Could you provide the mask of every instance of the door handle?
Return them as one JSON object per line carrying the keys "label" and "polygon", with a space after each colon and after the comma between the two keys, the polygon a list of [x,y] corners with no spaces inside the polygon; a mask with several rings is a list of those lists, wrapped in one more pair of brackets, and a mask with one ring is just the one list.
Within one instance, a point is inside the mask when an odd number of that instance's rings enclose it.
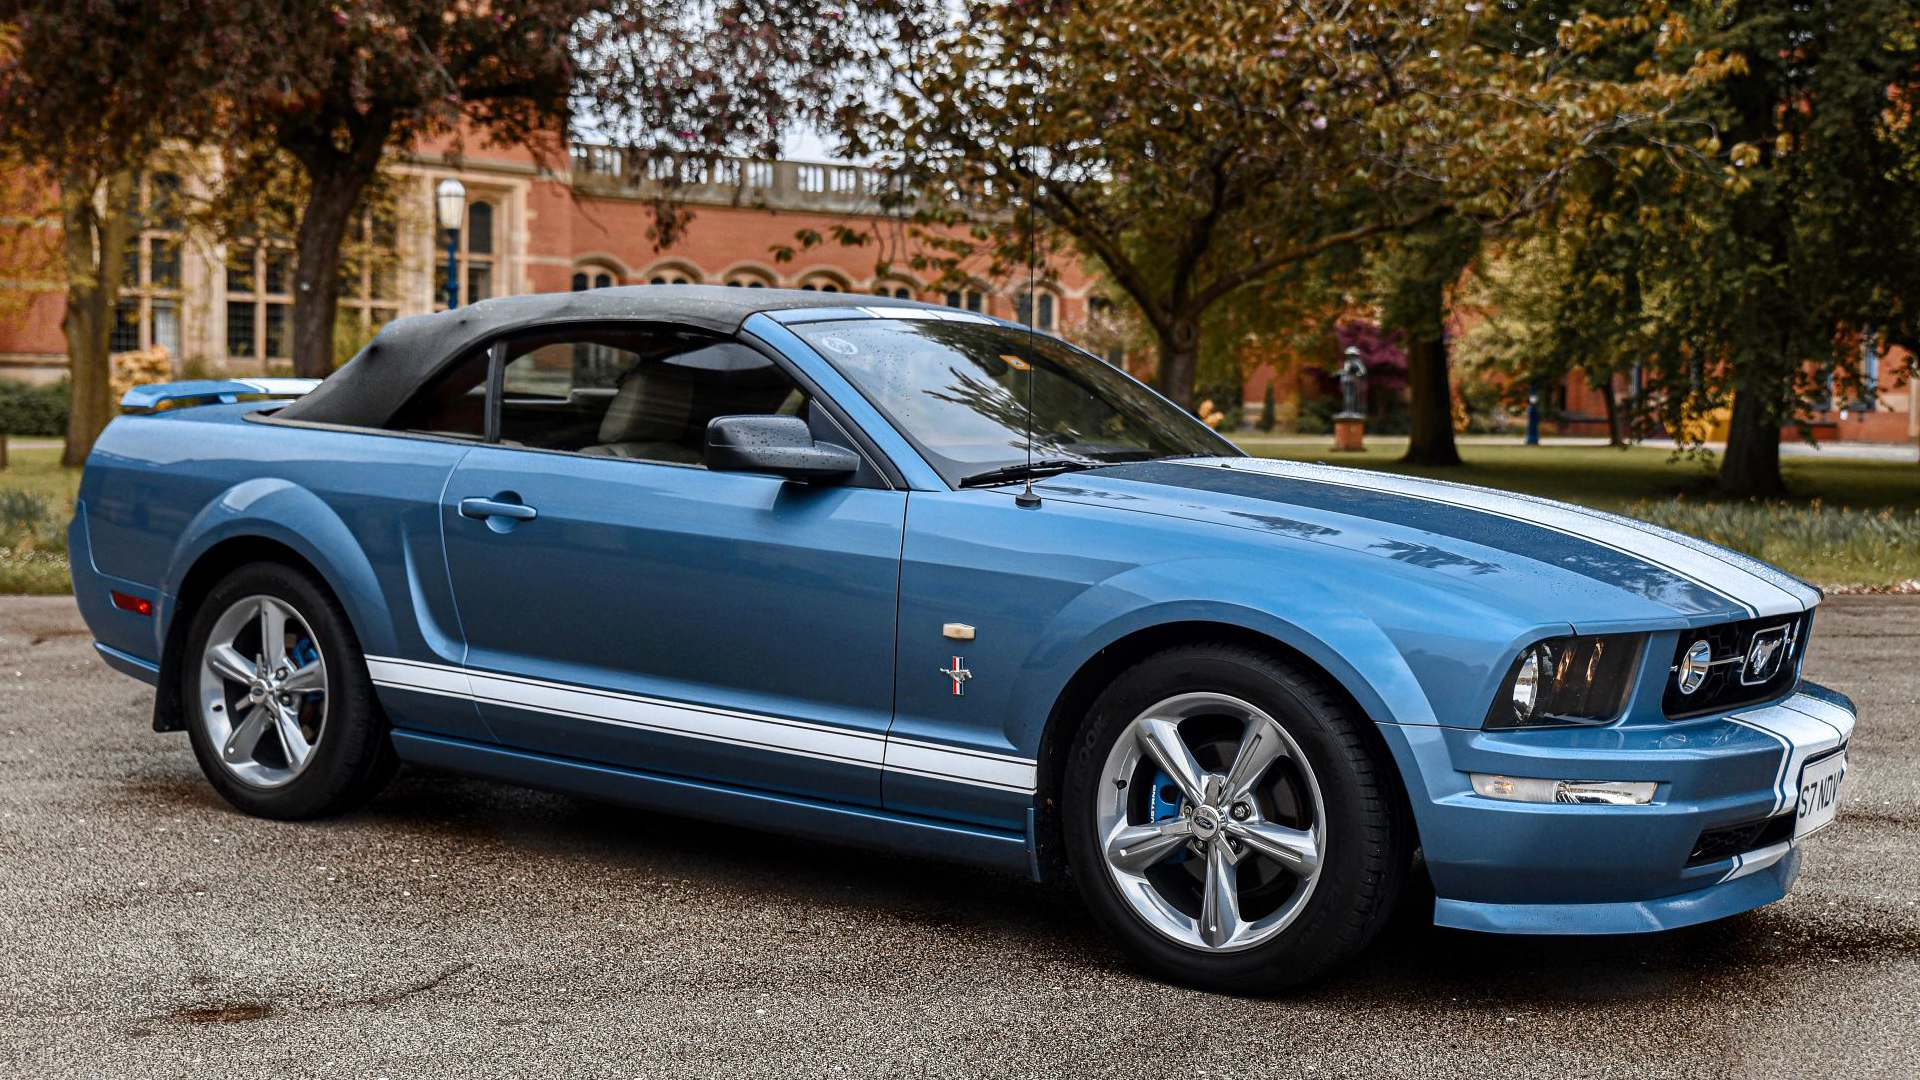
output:
{"label": "door handle", "polygon": [[525,504],[478,497],[471,497],[460,500],[459,511],[462,516],[480,520],[496,517],[507,518],[519,521],[530,521],[537,517],[536,509]]}

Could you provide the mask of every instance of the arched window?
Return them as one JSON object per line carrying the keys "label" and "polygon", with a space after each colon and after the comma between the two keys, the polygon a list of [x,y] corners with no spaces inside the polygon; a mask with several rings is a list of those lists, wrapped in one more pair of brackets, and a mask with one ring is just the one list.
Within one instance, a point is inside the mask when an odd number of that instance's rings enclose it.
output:
{"label": "arched window", "polygon": [[830,293],[852,292],[851,284],[838,273],[824,270],[814,270],[801,274],[799,288],[803,291],[814,291]]}
{"label": "arched window", "polygon": [[977,313],[984,311],[985,295],[979,290],[970,288],[963,292],[959,290],[947,290],[946,295],[946,306],[958,308]]}
{"label": "arched window", "polygon": [[614,282],[610,273],[603,270],[595,270],[591,274],[585,270],[574,272],[572,279],[572,287],[574,291],[582,291],[592,288],[596,289],[610,287]]}
{"label": "arched window", "polygon": [[1027,322],[1031,318],[1033,324],[1037,329],[1049,331],[1054,330],[1056,305],[1054,296],[1047,292],[1038,292],[1037,303],[1037,310],[1033,294],[1022,292],[1018,297],[1016,303],[1016,321]]}

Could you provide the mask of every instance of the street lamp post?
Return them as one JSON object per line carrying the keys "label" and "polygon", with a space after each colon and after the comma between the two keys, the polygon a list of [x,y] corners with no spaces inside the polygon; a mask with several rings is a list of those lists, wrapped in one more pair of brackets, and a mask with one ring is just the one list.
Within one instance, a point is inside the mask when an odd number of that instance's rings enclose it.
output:
{"label": "street lamp post", "polygon": [[463,223],[466,201],[466,192],[462,182],[454,178],[447,178],[440,181],[436,188],[437,220],[446,237],[447,267],[446,292],[447,308],[457,308],[459,291],[457,254],[459,231]]}
{"label": "street lamp post", "polygon": [[1536,381],[1530,386],[1527,404],[1525,437],[1524,444],[1530,446],[1539,445],[1540,413],[1540,384]]}

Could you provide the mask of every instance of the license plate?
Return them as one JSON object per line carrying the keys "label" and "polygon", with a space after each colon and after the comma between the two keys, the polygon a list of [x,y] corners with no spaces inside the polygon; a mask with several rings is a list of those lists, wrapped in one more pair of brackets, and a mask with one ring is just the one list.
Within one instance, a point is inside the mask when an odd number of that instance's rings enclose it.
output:
{"label": "license plate", "polygon": [[1809,836],[1832,823],[1837,815],[1840,788],[1847,769],[1846,754],[1844,750],[1803,766],[1799,792],[1799,804],[1795,823],[1794,838],[1798,840]]}

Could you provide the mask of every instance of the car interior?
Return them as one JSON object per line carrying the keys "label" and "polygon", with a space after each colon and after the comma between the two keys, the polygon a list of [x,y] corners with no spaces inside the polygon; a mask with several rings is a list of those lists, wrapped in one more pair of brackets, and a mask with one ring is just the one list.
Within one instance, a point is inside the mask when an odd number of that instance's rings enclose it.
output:
{"label": "car interior", "polygon": [[[499,440],[502,445],[575,452],[587,455],[691,465],[702,463],[706,426],[715,416],[785,414],[807,419],[807,396],[783,370],[759,352],[736,341],[672,328],[571,328],[510,338],[502,381]],[[483,438],[487,355],[483,349],[428,386],[396,414],[390,428],[472,439]]]}

